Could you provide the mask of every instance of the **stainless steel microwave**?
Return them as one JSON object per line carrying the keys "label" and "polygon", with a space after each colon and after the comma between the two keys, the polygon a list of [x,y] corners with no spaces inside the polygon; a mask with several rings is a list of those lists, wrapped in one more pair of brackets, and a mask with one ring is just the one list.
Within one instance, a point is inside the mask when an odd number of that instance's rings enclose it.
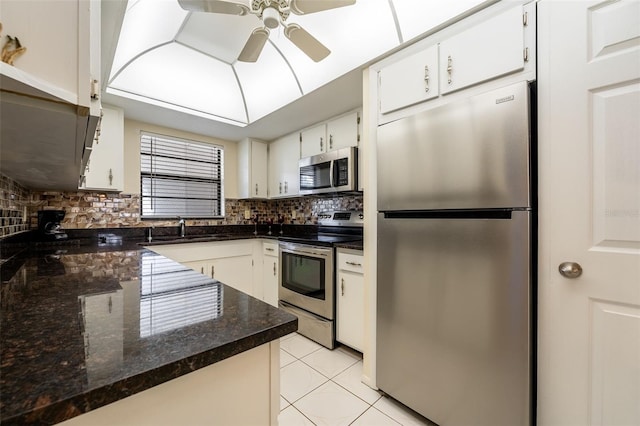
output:
{"label": "stainless steel microwave", "polygon": [[301,159],[299,163],[300,195],[317,194],[358,190],[357,179],[357,147],[349,147]]}

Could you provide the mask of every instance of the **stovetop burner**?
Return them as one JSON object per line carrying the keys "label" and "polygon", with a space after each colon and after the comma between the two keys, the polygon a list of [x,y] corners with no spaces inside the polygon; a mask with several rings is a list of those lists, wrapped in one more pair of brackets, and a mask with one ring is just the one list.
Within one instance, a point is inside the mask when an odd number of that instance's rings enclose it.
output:
{"label": "stovetop burner", "polygon": [[331,246],[335,244],[362,240],[363,236],[362,229],[364,216],[362,211],[323,211],[318,214],[318,222],[319,226],[317,234],[290,236],[279,237],[281,241],[298,243],[315,244],[321,246]]}

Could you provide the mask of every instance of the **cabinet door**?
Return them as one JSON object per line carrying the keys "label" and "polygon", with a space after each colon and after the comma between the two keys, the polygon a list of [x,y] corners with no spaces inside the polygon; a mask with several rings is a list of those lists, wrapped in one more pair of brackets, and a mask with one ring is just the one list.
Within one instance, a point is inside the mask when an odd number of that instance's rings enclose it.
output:
{"label": "cabinet door", "polygon": [[85,170],[85,178],[83,182],[82,189],[97,189],[111,191],[122,191],[124,183],[123,147],[124,145],[124,115],[122,109],[104,107],[99,136],[93,144],[90,158]]}
{"label": "cabinet door", "polygon": [[190,261],[188,262],[181,262],[183,265],[193,270],[209,277],[211,277],[211,269],[208,262],[206,261]]}
{"label": "cabinet door", "polygon": [[339,270],[337,276],[337,293],[338,295],[336,303],[337,315],[337,340],[357,350],[362,351],[364,346],[364,279],[362,274],[354,273],[349,271]]}
{"label": "cabinet door", "polygon": [[522,6],[517,6],[504,12],[441,42],[440,47],[440,92],[444,94],[498,77],[519,71],[524,70],[524,35],[523,12]]}
{"label": "cabinet door", "polygon": [[251,183],[250,188],[252,192],[252,197],[261,198],[267,198],[267,182],[268,184],[267,175],[267,144],[262,142],[252,140],[251,149]]}
{"label": "cabinet door", "polygon": [[384,114],[434,98],[439,95],[438,74],[438,46],[434,45],[420,52],[414,54],[386,67],[379,72],[379,85],[380,113]]}
{"label": "cabinet door", "polygon": [[242,199],[251,198],[266,198],[268,181],[267,178],[267,143],[257,140],[247,138],[238,143],[238,159],[237,163],[238,177],[238,197]]}
{"label": "cabinet door", "polygon": [[354,146],[358,146],[359,138],[359,112],[353,112],[328,122],[327,125],[328,151]]}
{"label": "cabinet door", "polygon": [[301,132],[301,158],[307,157],[323,153],[327,151],[326,124],[322,124],[308,129]]}
{"label": "cabinet door", "polygon": [[212,278],[247,294],[252,295],[253,281],[253,258],[250,254],[245,256],[239,256],[215,259],[209,263]]}
{"label": "cabinet door", "polygon": [[263,301],[277,307],[278,305],[279,268],[279,260],[277,256],[265,255],[263,259]]}
{"label": "cabinet door", "polygon": [[269,145],[269,168],[268,172],[269,178],[269,194],[270,198],[288,197],[297,196],[299,192],[299,170],[298,162],[300,158],[299,137],[300,139],[300,133],[294,133],[278,139]]}

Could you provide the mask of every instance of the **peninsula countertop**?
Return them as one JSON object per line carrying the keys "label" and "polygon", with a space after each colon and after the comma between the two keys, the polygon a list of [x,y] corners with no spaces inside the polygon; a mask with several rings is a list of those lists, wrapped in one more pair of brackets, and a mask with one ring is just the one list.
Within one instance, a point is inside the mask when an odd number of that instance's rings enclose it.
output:
{"label": "peninsula countertop", "polygon": [[134,243],[125,243],[117,246],[65,245],[27,249],[12,258],[13,270],[1,278],[1,331],[0,416],[2,424],[52,424],[103,406],[279,338],[297,330],[297,319],[291,315],[212,279],[206,277]]}

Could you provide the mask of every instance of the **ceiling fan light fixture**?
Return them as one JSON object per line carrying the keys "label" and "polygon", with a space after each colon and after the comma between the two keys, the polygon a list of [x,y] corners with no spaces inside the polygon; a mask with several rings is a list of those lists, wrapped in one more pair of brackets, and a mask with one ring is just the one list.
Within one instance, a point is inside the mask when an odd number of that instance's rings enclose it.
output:
{"label": "ceiling fan light fixture", "polygon": [[266,7],[263,11],[262,17],[264,25],[270,29],[274,29],[278,27],[280,23],[280,13],[276,8],[272,7]]}

